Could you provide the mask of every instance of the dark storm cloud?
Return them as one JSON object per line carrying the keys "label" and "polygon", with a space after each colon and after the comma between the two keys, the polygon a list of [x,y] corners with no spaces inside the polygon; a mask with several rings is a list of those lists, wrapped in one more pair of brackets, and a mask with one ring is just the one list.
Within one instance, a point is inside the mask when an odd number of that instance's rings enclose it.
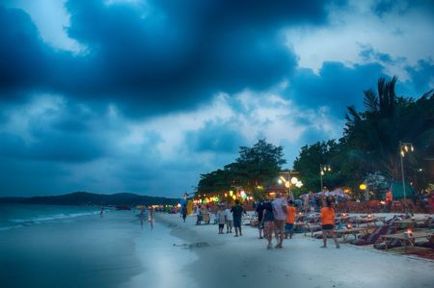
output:
{"label": "dark storm cloud", "polygon": [[217,124],[215,123],[208,123],[205,127],[193,133],[188,133],[186,137],[187,146],[191,148],[195,152],[230,153],[236,153],[241,145],[245,143],[245,140],[239,132],[228,124],[222,123]]}
{"label": "dark storm cloud", "polygon": [[429,62],[425,60],[420,60],[417,66],[413,67],[407,67],[406,70],[410,75],[411,79],[411,83],[406,83],[407,85],[415,88],[415,92],[419,95],[412,95],[417,97],[427,92],[432,89],[434,89],[433,85],[434,81],[434,64]]}
{"label": "dark storm cloud", "polygon": [[410,9],[415,8],[424,10],[434,15],[434,2],[431,0],[402,0],[398,1],[394,0],[378,0],[373,3],[371,8],[374,13],[381,17],[386,14],[396,12],[400,14],[407,13]]}
{"label": "dark storm cloud", "polygon": [[218,91],[233,92],[244,88],[263,89],[291,75],[296,65],[296,58],[284,45],[284,41],[279,35],[279,29],[293,23],[323,23],[327,17],[323,1],[300,2],[296,1],[274,1],[272,5],[263,1],[181,1],[147,1],[142,4],[107,4],[105,0],[68,1],[66,7],[70,15],[70,26],[67,31],[70,36],[86,47],[86,52],[80,55],[52,50],[41,41],[33,24],[25,13],[15,10],[0,8],[0,16],[2,27],[0,34],[1,51],[0,82],[3,95],[13,95],[16,90],[39,90],[60,93],[76,97],[108,100],[130,109],[154,111],[185,108]]}
{"label": "dark storm cloud", "polygon": [[37,30],[26,13],[21,10],[15,9],[5,9],[0,4],[0,88],[2,93],[1,98],[16,96],[16,91],[26,88],[38,89],[45,84],[50,73],[47,65],[49,62],[48,50],[39,38]]}
{"label": "dark storm cloud", "polygon": [[345,114],[347,106],[354,105],[360,108],[363,102],[363,91],[375,87],[378,78],[384,75],[382,71],[383,67],[379,64],[354,65],[354,67],[348,67],[341,63],[335,62],[325,62],[317,75],[310,69],[299,69],[291,80],[289,87],[289,94],[292,99],[295,99],[296,103],[302,107],[313,107],[326,106],[330,108],[333,115],[335,115],[338,119],[342,118]]}

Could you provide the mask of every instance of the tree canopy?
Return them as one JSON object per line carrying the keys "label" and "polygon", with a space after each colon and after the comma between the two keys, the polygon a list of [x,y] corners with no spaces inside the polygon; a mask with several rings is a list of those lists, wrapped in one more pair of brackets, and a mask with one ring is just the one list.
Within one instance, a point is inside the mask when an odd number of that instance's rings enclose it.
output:
{"label": "tree canopy", "polygon": [[239,150],[239,156],[236,161],[227,165],[223,169],[219,169],[206,174],[202,174],[196,191],[200,194],[214,193],[219,194],[226,191],[240,187],[247,191],[253,192],[257,187],[266,185],[274,181],[277,177],[281,169],[281,166],[287,162],[283,158],[283,148],[280,146],[276,146],[270,143],[267,143],[265,139],[260,139],[256,144],[251,147],[242,146]]}

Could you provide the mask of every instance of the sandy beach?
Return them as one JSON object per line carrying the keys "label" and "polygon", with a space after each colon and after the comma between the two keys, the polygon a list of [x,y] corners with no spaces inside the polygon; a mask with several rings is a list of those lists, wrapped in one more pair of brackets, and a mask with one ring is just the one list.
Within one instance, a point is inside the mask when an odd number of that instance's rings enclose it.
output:
{"label": "sandy beach", "polygon": [[356,247],[349,244],[343,244],[340,249],[336,249],[332,244],[326,249],[320,249],[322,241],[312,239],[301,234],[296,234],[294,239],[285,241],[283,249],[266,250],[265,240],[258,240],[257,229],[247,226],[243,227],[244,236],[236,238],[231,234],[218,235],[216,225],[195,226],[193,217],[189,217],[184,225],[176,215],[159,215],[159,220],[173,227],[172,234],[183,239],[200,258],[186,269],[193,275],[199,287],[276,287],[282,285],[287,285],[294,287],[431,287],[434,280],[434,262],[427,260],[392,254],[365,248]]}
{"label": "sandy beach", "polygon": [[243,225],[243,236],[236,238],[231,234],[217,235],[217,225],[204,225],[196,226],[194,217],[188,216],[185,224],[177,214],[157,214],[153,230],[146,221],[142,228],[133,211],[114,211],[105,214],[101,219],[98,214],[39,224],[0,232],[0,271],[1,287],[117,287],[128,288],[145,287],[162,288],[179,287],[183,288],[210,287],[276,287],[282,285],[299,287],[431,287],[434,279],[434,262],[426,260],[343,244],[339,250],[332,245],[326,249],[320,249],[321,241],[312,239],[301,234],[295,234],[295,239],[285,241],[283,249],[266,250],[265,241],[257,239],[257,229]]}

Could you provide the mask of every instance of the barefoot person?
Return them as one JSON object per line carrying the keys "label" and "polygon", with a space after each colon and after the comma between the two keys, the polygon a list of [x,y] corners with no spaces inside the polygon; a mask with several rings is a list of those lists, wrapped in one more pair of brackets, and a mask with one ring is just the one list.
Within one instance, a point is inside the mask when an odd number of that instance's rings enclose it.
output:
{"label": "barefoot person", "polygon": [[226,207],[225,212],[226,226],[227,230],[226,233],[232,233],[233,221],[233,216],[230,208],[228,207]]}
{"label": "barefoot person", "polygon": [[224,208],[223,206],[219,206],[217,213],[217,219],[219,230],[218,234],[223,234],[224,227],[225,223],[225,213]]}
{"label": "barefoot person", "polygon": [[150,225],[151,229],[152,231],[154,227],[154,209],[151,205],[148,210],[148,221]]}
{"label": "barefoot person", "polygon": [[288,205],[288,210],[285,228],[285,239],[289,238],[292,239],[294,226],[296,215],[296,209],[294,206],[294,202],[291,200],[288,201],[289,207]]}
{"label": "barefoot person", "polygon": [[264,208],[263,210],[262,223],[260,223],[264,228],[264,236],[267,240],[267,249],[271,249],[272,247],[272,241],[274,229],[274,218],[273,209],[272,205],[270,201],[267,201],[263,203]]}
{"label": "barefoot person", "polygon": [[264,227],[263,226],[263,222],[264,206],[264,201],[262,200],[260,201],[259,201],[256,207],[256,211],[258,219],[258,225],[259,239],[263,239],[263,231]]}
{"label": "barefoot person", "polygon": [[231,212],[232,212],[234,225],[233,225],[235,229],[235,237],[242,236],[241,224],[242,220],[242,216],[243,212],[245,215],[246,213],[244,209],[241,205],[239,199],[235,200],[235,206],[232,207]]}
{"label": "barefoot person", "polygon": [[325,199],[326,207],[321,208],[321,220],[323,239],[323,244],[322,248],[326,248],[327,246],[327,239],[330,234],[333,238],[336,245],[336,248],[340,248],[339,244],[336,238],[335,225],[335,211],[333,207],[333,205],[334,201],[328,197]]}
{"label": "barefoot person", "polygon": [[275,247],[276,248],[282,248],[282,245],[284,237],[284,227],[286,219],[287,209],[287,201],[281,192],[277,192],[277,197],[273,200],[272,204],[274,217],[274,227],[275,231],[276,239],[278,242]]}

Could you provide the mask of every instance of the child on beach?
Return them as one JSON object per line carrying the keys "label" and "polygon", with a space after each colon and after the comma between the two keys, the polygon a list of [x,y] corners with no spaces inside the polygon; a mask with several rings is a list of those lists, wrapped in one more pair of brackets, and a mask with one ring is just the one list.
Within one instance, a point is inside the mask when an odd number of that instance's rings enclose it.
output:
{"label": "child on beach", "polygon": [[321,220],[323,239],[323,244],[322,248],[326,248],[327,246],[327,239],[330,234],[333,238],[336,245],[336,248],[340,248],[339,244],[336,238],[335,225],[335,211],[333,207],[334,206],[334,202],[331,198],[327,197],[325,201],[326,205],[326,207],[321,208],[321,217],[320,215]]}
{"label": "child on beach", "polygon": [[217,219],[219,230],[218,234],[223,234],[224,227],[225,223],[225,212],[223,206],[220,206],[218,211],[217,212]]}
{"label": "child on beach", "polygon": [[296,216],[296,209],[294,206],[294,202],[291,200],[289,200],[288,203],[289,205],[287,209],[288,209],[287,218],[285,228],[285,239],[288,239],[288,234],[290,239],[292,239],[293,234],[293,230]]}

